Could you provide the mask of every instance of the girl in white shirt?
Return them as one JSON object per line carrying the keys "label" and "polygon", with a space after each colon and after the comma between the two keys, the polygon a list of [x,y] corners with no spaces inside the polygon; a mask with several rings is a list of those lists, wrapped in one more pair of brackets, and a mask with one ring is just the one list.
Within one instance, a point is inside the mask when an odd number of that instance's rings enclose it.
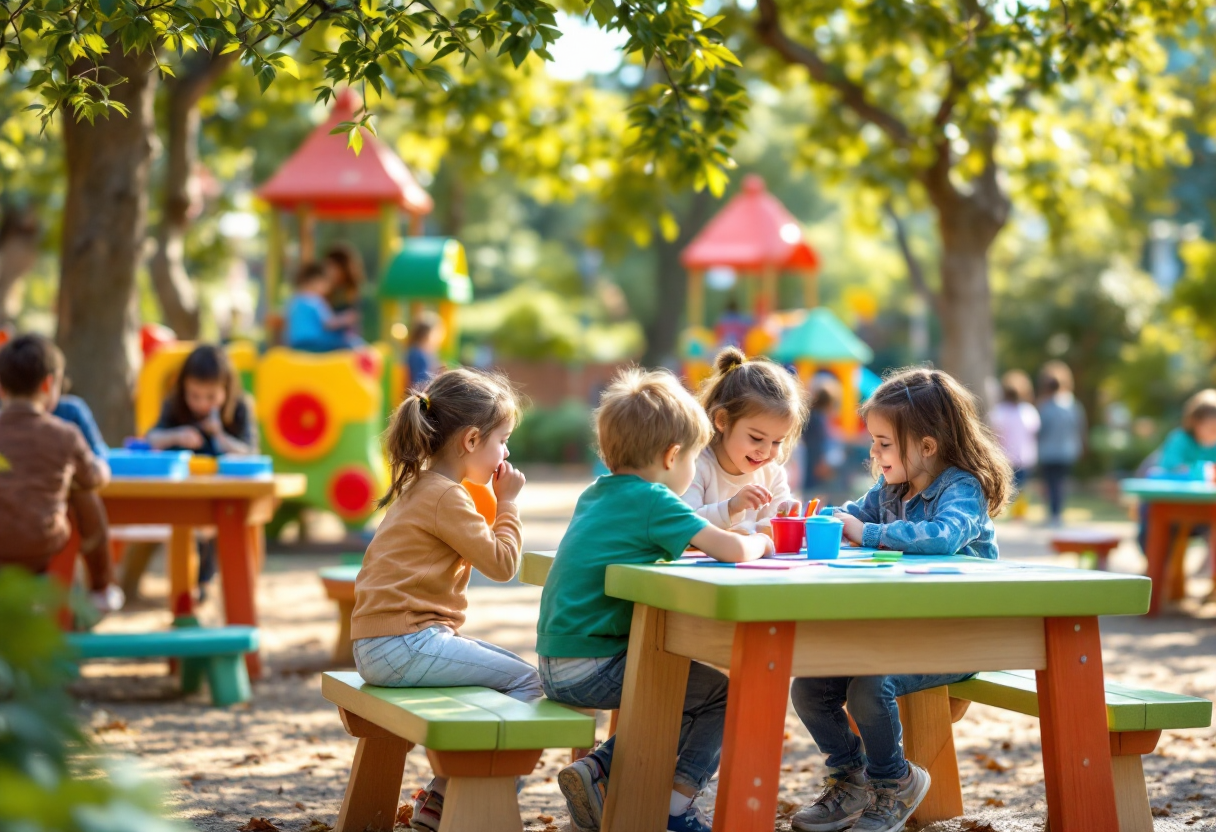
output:
{"label": "girl in white shirt", "polygon": [[767,359],[748,360],[738,348],[728,347],[717,356],[715,374],[703,384],[698,398],[706,410],[715,431],[713,440],[697,459],[694,481],[682,499],[718,528],[754,531],[769,525],[768,520],[796,508],[783,466],[803,428],[808,412],[806,393],[793,375]]}

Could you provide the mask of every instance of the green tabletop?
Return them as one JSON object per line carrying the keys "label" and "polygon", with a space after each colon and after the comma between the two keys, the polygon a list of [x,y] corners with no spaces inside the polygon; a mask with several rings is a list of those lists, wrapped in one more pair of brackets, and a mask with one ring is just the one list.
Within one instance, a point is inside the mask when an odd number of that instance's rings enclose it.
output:
{"label": "green tabletop", "polygon": [[319,574],[322,579],[338,582],[349,582],[353,583],[356,579],[361,568],[359,565],[343,565],[339,566],[334,566],[324,567],[319,570]]}
{"label": "green tabletop", "polygon": [[[1006,561],[993,561],[957,556],[907,556],[899,563],[868,568],[838,568],[818,565],[785,571],[770,571],[719,566],[615,565],[607,569],[606,591],[609,595],[677,612],[725,621],[767,621],[1091,616],[1096,615],[1142,614],[1148,611],[1151,582],[1146,577]],[[555,553],[551,552],[526,553],[519,578],[526,583],[543,584]],[[908,572],[924,567],[961,570],[958,574]]]}
{"label": "green tabletop", "polygon": [[1120,484],[1122,492],[1126,495],[1137,497],[1147,502],[1216,503],[1216,485],[1202,481],[1165,479],[1134,478],[1122,480]]}

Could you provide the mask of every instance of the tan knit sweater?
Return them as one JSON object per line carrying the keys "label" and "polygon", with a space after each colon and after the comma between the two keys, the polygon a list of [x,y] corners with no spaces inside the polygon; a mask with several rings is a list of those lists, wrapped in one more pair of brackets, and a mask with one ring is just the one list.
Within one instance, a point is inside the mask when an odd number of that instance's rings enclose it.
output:
{"label": "tan knit sweater", "polygon": [[477,512],[471,496],[461,485],[435,472],[423,471],[414,483],[391,504],[365,555],[356,582],[351,632],[352,639],[410,634],[439,623],[458,630],[465,622],[466,590],[473,567],[494,581],[505,582],[514,577],[520,564],[521,525],[514,502],[498,502],[496,521],[491,529]]}

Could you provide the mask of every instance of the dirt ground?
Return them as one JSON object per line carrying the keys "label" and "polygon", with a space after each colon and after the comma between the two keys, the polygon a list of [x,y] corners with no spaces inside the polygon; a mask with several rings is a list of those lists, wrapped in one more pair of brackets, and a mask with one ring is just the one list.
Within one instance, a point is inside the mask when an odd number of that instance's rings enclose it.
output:
{"label": "dirt ground", "polygon": [[[149,774],[163,778],[167,811],[198,830],[228,832],[259,816],[281,829],[322,832],[336,819],[356,741],[344,733],[334,708],[319,696],[320,672],[329,668],[336,609],[324,596],[316,571],[337,561],[336,555],[271,554],[259,586],[263,653],[269,670],[256,684],[252,704],[227,710],[209,708],[205,695],[181,698],[162,663],[91,663],[75,688],[85,720],[106,752],[135,759]],[[1045,798],[1036,719],[974,705],[955,731],[967,815],[961,819],[924,828],[936,832],[1042,830],[1045,825]],[[1191,600],[1157,619],[1115,618],[1102,620],[1106,678],[1128,684],[1209,697],[1216,693],[1216,605],[1199,602],[1212,588],[1207,578],[1190,580]],[[1216,729],[1164,733],[1158,751],[1144,760],[1157,831],[1216,829]],[[498,643],[533,661],[539,589],[516,584],[494,585],[481,578],[471,589],[468,634]],[[579,472],[531,477],[522,505],[527,548],[555,548],[586,477]],[[780,800],[786,814],[815,797],[825,771],[822,758],[791,710],[788,717]],[[526,829],[540,832],[551,818],[564,831],[569,821],[554,777],[569,753],[552,749],[520,795]],[[144,600],[100,625],[103,631],[130,631],[166,626],[164,570],[156,562],[143,583]],[[1012,521],[999,527],[1002,557],[1032,560],[1047,557],[1047,529]],[[426,755],[418,748],[408,755],[402,799],[430,778]],[[1133,541],[1118,550],[1111,565],[1118,571],[1142,571],[1142,560]],[[1129,522],[1086,522],[1087,526],[1116,529],[1131,541],[1135,529]],[[223,614],[215,600],[200,611],[205,623],[220,623]],[[1192,574],[1201,573],[1205,554],[1196,547],[1189,555]],[[701,800],[711,810],[716,780]],[[784,816],[774,829],[790,829]]]}

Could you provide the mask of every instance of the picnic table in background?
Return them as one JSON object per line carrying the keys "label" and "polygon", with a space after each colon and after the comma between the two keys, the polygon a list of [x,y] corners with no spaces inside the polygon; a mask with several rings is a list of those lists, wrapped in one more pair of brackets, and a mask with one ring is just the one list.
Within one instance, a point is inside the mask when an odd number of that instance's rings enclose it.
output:
{"label": "picnic table in background", "polygon": [[[217,530],[217,554],[222,580],[226,623],[257,627],[256,578],[265,549],[264,526],[270,520],[279,501],[303,495],[307,480],[301,473],[254,477],[194,476],[178,480],[154,477],[113,478],[100,492],[112,525],[166,524],[173,526],[173,536],[167,552],[167,568],[170,584],[169,604],[175,615],[187,615],[193,610],[193,588],[197,566],[193,537],[195,527],[214,526]],[[56,559],[61,565],[50,571],[71,574],[77,554],[76,538]],[[245,657],[251,677],[258,678],[262,669],[258,652],[251,652]]]}
{"label": "picnic table in background", "polygon": [[[1158,615],[1165,600],[1177,600],[1185,596],[1184,556],[1189,538],[1195,526],[1204,525],[1216,528],[1216,485],[1203,481],[1157,478],[1134,478],[1121,481],[1121,490],[1126,495],[1136,497],[1147,506],[1146,575],[1153,581],[1149,615]],[[1209,545],[1213,554],[1212,561],[1213,579],[1216,580],[1216,536],[1209,535]],[[1176,526],[1176,534],[1170,534]]]}
{"label": "picnic table in background", "polygon": [[[1149,581],[1142,577],[972,558],[912,556],[899,563],[856,568],[810,566],[784,571],[663,565],[608,567],[606,594],[635,602],[613,766],[602,829],[606,832],[647,832],[664,828],[690,659],[730,670],[727,713],[714,824],[715,832],[757,832],[774,828],[790,677],[963,672],[1018,669],[1036,670],[1049,823],[1053,832],[1118,829],[1106,711],[1098,615],[1144,614],[1149,600]],[[961,813],[961,787],[953,754],[948,697],[919,713],[905,715],[909,748],[928,734],[944,737],[932,792],[916,816],[923,823]],[[554,553],[525,553],[521,576],[525,583],[544,584]]]}

